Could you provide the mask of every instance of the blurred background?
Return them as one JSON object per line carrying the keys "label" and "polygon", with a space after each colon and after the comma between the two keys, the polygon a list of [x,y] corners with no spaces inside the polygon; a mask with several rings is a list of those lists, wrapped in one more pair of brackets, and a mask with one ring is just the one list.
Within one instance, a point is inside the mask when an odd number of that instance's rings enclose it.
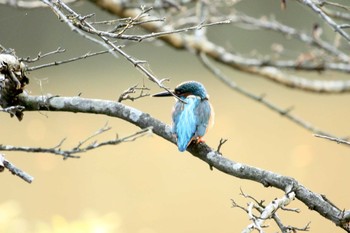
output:
{"label": "blurred background", "polygon": [[[0,208],[0,232],[16,233],[47,232],[125,232],[142,233],[239,232],[250,223],[247,214],[238,208],[232,208],[231,198],[244,207],[249,200],[239,195],[240,190],[268,203],[274,199],[282,197],[283,192],[252,182],[232,177],[215,170],[211,171],[209,166],[186,152],[179,153],[176,146],[154,135],[141,138],[133,142],[101,148],[81,155],[80,159],[63,160],[56,155],[16,152],[5,152],[6,159],[36,178],[31,185],[5,171],[0,174],[1,191]],[[206,71],[194,55],[187,52],[174,50],[159,42],[143,42],[127,47],[126,51],[132,56],[148,61],[149,67],[159,78],[171,78],[168,86],[173,87],[186,80],[201,81],[206,87],[216,114],[215,126],[210,130],[205,139],[209,146],[216,148],[221,138],[229,139],[221,150],[229,159],[293,177],[312,191],[325,195],[340,208],[350,209],[348,166],[350,159],[350,148],[315,137],[309,132],[263,106],[234,92]],[[161,90],[150,82],[123,58],[117,59],[107,54],[67,64],[31,72],[27,90],[31,95],[50,94],[65,96],[75,96],[82,92],[81,97],[116,100],[123,91],[136,84],[145,84],[153,94]],[[121,138],[138,131],[137,127],[118,119],[95,115],[51,112],[25,112],[23,121],[19,122],[5,113],[1,114],[0,143],[19,146],[53,147],[66,137],[63,148],[72,148],[107,123],[114,129],[96,138],[101,141],[114,138],[117,133]],[[60,47],[66,49],[65,53],[42,60],[34,65],[80,56],[90,51],[99,51],[103,49],[71,32],[49,9],[23,10],[0,5],[0,43],[7,48],[13,48],[19,57],[35,57],[39,51],[46,53]],[[349,135],[349,94],[331,95],[307,93],[277,85],[261,78],[219,67],[240,86],[256,94],[265,94],[268,100],[284,108],[294,106],[293,114],[328,132],[341,137]],[[302,49],[298,43],[287,40],[282,36],[263,31],[247,31],[230,25],[211,28],[208,37],[244,54],[269,51],[272,42],[284,43],[288,53],[293,57]],[[290,0],[286,11],[281,10],[278,1],[243,1],[236,6],[246,13],[256,17],[273,14],[278,20],[308,32],[319,19],[308,10]],[[288,206],[301,209],[301,213],[278,212],[284,224],[302,227],[311,222],[311,232],[343,232],[331,222],[306,208],[303,203],[296,200]],[[171,124],[171,108],[175,101],[171,98],[156,98],[146,97],[133,102],[123,102],[167,123]],[[82,14],[96,13],[96,20],[111,19],[109,15],[88,2],[80,2],[72,7]],[[326,72],[318,74],[297,73],[301,76],[320,79],[327,78],[344,79],[349,77],[337,73]],[[268,222],[271,226],[265,232],[278,232],[274,222]],[[325,26],[325,38],[330,30]]]}

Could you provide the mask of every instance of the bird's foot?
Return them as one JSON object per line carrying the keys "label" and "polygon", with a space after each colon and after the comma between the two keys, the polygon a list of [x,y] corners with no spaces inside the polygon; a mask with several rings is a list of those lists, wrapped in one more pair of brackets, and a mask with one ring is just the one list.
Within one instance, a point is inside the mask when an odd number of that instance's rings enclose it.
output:
{"label": "bird's foot", "polygon": [[201,142],[205,143],[205,139],[204,141],[203,137],[198,137],[196,141],[196,144],[203,143]]}

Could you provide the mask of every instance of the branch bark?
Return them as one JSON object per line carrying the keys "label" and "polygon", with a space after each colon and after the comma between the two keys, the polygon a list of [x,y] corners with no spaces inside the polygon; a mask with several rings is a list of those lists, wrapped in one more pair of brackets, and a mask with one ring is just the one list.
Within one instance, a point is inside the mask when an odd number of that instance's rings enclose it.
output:
{"label": "branch bark", "polygon": [[[222,172],[238,178],[254,181],[260,183],[265,187],[274,187],[285,192],[294,191],[297,199],[304,203],[307,206],[346,231],[350,232],[349,220],[341,209],[336,206],[323,195],[313,192],[291,177],[285,176],[237,162],[228,159],[204,143],[192,144],[188,147],[188,152]],[[175,143],[174,137],[172,136],[170,127],[162,122],[146,113],[118,102],[95,99],[89,99],[78,97],[35,96],[20,94],[18,103],[25,107],[25,111],[57,111],[89,113],[105,115],[122,119],[141,128],[152,127],[154,133],[168,141]]]}

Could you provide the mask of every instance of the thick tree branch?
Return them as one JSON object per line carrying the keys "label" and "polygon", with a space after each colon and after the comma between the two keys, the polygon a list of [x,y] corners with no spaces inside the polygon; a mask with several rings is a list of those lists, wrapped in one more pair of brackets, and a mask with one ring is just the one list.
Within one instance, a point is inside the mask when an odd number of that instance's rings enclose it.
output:
{"label": "thick tree branch", "polygon": [[[319,194],[313,192],[301,184],[295,179],[258,168],[232,161],[223,156],[205,144],[200,142],[199,144],[191,144],[188,148],[188,152],[207,163],[211,166],[225,173],[238,178],[250,180],[260,183],[267,187],[271,186],[282,190],[286,192],[294,191],[297,198],[312,210],[314,210],[348,232],[350,231],[349,219],[345,218],[344,211],[333,205],[330,201]],[[101,114],[122,119],[141,128],[152,127],[154,133],[175,144],[175,140],[171,133],[170,127],[162,122],[146,113],[144,113],[139,110],[114,101],[110,101],[94,99],[88,99],[77,97],[32,96],[21,94],[19,97],[19,104],[25,107],[25,111],[56,111],[75,112]]]}

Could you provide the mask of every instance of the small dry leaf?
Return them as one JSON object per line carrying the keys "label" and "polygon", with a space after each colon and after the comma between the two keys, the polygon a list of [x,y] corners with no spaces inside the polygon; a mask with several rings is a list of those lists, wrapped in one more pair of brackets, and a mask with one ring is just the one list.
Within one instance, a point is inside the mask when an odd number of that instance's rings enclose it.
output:
{"label": "small dry leaf", "polygon": [[286,0],[281,0],[281,9],[284,10],[286,9]]}
{"label": "small dry leaf", "polygon": [[320,39],[321,34],[322,36],[323,30],[320,26],[319,24],[315,23],[313,26],[312,32],[312,36],[316,39]]}

